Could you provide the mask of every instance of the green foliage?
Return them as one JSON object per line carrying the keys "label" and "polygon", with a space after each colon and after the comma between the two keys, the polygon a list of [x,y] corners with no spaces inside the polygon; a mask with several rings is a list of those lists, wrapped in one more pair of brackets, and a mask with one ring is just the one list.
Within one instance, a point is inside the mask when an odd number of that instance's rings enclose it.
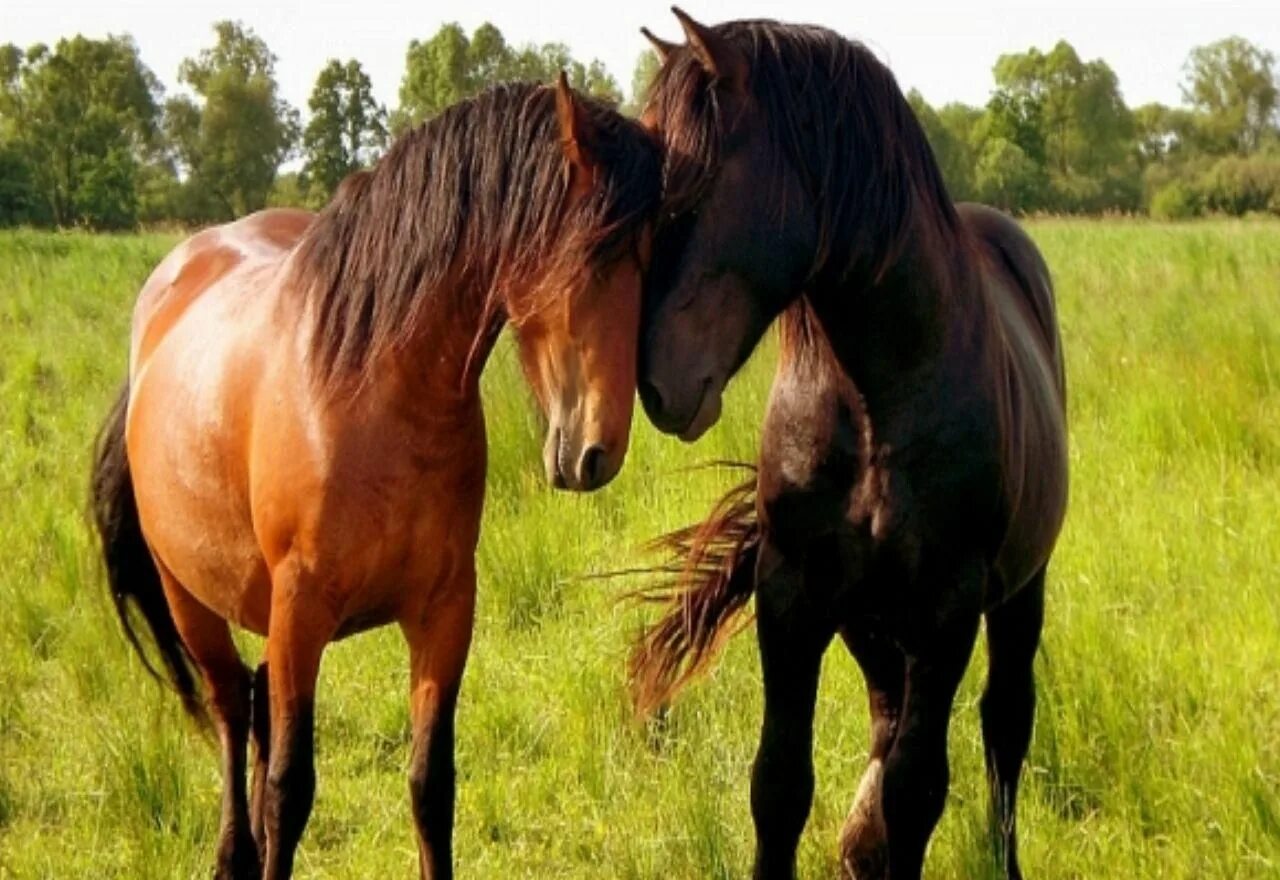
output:
{"label": "green foliage", "polygon": [[1204,148],[1208,151],[1246,153],[1258,150],[1276,132],[1278,96],[1273,54],[1240,37],[1230,37],[1193,50],[1185,65],[1186,78],[1183,87],[1184,98],[1200,113],[1197,120]]}
{"label": "green foliage", "polygon": [[925,132],[953,199],[966,200],[975,198],[974,163],[974,152],[969,140],[969,129],[962,124],[947,124],[940,112],[933,109],[918,91],[912,89],[906,98]]}
{"label": "green foliage", "polygon": [[489,85],[506,80],[517,80],[551,83],[564,69],[573,88],[619,104],[622,96],[615,80],[597,59],[585,64],[572,58],[566,46],[558,43],[513,47],[508,45],[498,28],[488,23],[481,25],[470,38],[457,23],[444,24],[429,40],[410,42],[406,57],[406,68],[399,92],[400,106],[391,116],[391,129],[397,134],[433,116],[454,103],[474,95]]}
{"label": "green foliage", "polygon": [[641,52],[636,61],[631,83],[630,100],[624,105],[623,112],[636,117],[642,112],[650,85],[661,67],[661,61],[655,50],[647,49]]}
{"label": "green foliage", "polygon": [[[1270,160],[1260,156],[1280,144],[1276,121],[1277,97],[1273,55],[1237,37],[1194,49],[1188,60],[1185,94],[1192,107],[1174,108],[1152,103],[1130,111],[1123,102],[1115,73],[1103,60],[1085,61],[1063,40],[1046,53],[1035,48],[1001,57],[993,69],[997,87],[983,110],[952,104],[935,113],[918,93],[908,96],[955,196],[987,201],[1017,212],[1044,210],[1067,213],[1134,212],[1144,208],[1163,217],[1184,217],[1208,211],[1234,214],[1273,210]],[[1250,161],[1213,163],[1212,157],[1233,151],[1251,157]]]}
{"label": "green foliage", "polygon": [[1015,143],[1000,137],[989,137],[983,145],[974,171],[974,193],[978,200],[1010,211],[1038,206],[1044,189],[1044,170]]}
{"label": "green foliage", "polygon": [[1194,112],[1181,108],[1172,108],[1156,103],[1151,103],[1140,107],[1133,111],[1134,127],[1139,161],[1146,164],[1175,161],[1185,156],[1195,149],[1197,141],[1196,118]]}
{"label": "green foliage", "polygon": [[286,173],[277,175],[267,199],[267,206],[272,208],[279,207],[318,209],[323,203],[318,201],[315,195],[317,191],[314,186],[309,187],[305,185],[299,173]]}
{"label": "green foliage", "polygon": [[387,143],[386,112],[374,99],[370,79],[357,60],[351,59],[345,65],[335,59],[329,61],[320,73],[309,100],[310,117],[303,134],[303,152],[306,159],[303,171],[302,189],[309,191],[312,202],[325,203],[348,174],[373,162]]}
{"label": "green foliage", "polygon": [[1026,158],[1044,167],[1048,188],[1026,191],[1031,200],[1022,207],[1046,207],[1073,212],[1095,211],[1102,207],[1136,208],[1137,186],[1122,187],[1115,178],[1134,176],[1133,147],[1134,126],[1132,115],[1123,102],[1115,72],[1102,60],[1083,62],[1070,44],[1061,40],[1047,55],[1033,48],[1025,53],[1001,56],[994,69],[997,90],[988,105],[988,136],[1001,137],[1018,146]]}
{"label": "green foliage", "polygon": [[1196,184],[1203,203],[1207,211],[1236,215],[1258,212],[1268,212],[1280,215],[1280,155],[1267,156],[1260,155],[1248,157],[1230,156],[1218,160]]}
{"label": "green foliage", "polygon": [[1181,181],[1175,180],[1165,185],[1156,192],[1150,203],[1150,212],[1153,218],[1163,220],[1182,220],[1199,216],[1203,211],[1202,201],[1194,187]]}
{"label": "green foliage", "polygon": [[988,140],[1003,140],[1017,147],[1028,160],[1043,168],[1047,166],[1047,150],[1043,107],[1040,101],[1031,96],[1005,90],[997,90],[988,102],[985,113],[972,133],[977,147]]}
{"label": "green foliage", "polygon": [[36,185],[35,176],[26,151],[23,146],[12,141],[0,141],[0,226],[11,226],[25,224],[45,224],[48,219],[47,206],[41,198]]}
{"label": "green foliage", "polygon": [[52,51],[40,44],[23,53],[11,45],[0,50],[0,164],[5,172],[0,189],[0,222],[49,222],[60,226],[85,225],[97,228],[123,228],[134,224],[137,211],[136,173],[138,164],[158,149],[158,80],[142,63],[131,38],[112,36],[100,41],[79,36],[59,41]]}
{"label": "green foliage", "polygon": [[179,79],[190,86],[202,103],[183,97],[171,99],[165,106],[165,129],[177,158],[188,177],[186,202],[194,220],[224,220],[247,214],[264,206],[279,164],[289,156],[298,134],[298,114],[278,97],[274,74],[275,56],[254,32],[237,22],[223,21],[214,25],[216,45],[181,63]]}
{"label": "green foliage", "polygon": [[[1057,282],[1070,391],[1072,499],[1064,534],[1050,569],[1036,727],[1019,803],[1019,830],[1028,878],[1273,880],[1280,857],[1280,696],[1275,667],[1280,618],[1280,363],[1280,223],[1042,220],[1028,224]],[[626,466],[613,485],[590,497],[551,492],[539,464],[543,432],[511,345],[500,344],[483,380],[491,462],[479,560],[478,624],[459,707],[456,859],[462,877],[649,878],[748,877],[752,845],[748,782],[762,714],[758,656],[750,630],[735,639],[713,674],[650,725],[630,718],[623,682],[626,645],[652,611],[618,601],[633,582],[582,580],[579,575],[652,561],[636,548],[648,537],[698,518],[738,474],[686,469],[701,460],[753,458],[777,349],[768,342],[728,390],[722,422],[693,448],[656,434],[638,412]],[[82,515],[91,440],[126,370],[130,308],[139,286],[176,238],[16,232],[0,233],[0,482],[4,574],[0,586],[0,875],[18,878],[181,878],[209,876],[216,846],[221,783],[216,747],[191,732],[172,698],[142,673],[114,619]],[[317,800],[299,855],[299,875],[330,878],[410,877],[417,865],[405,777],[408,764],[407,652],[395,626],[346,639],[326,650],[317,703]],[[816,799],[800,848],[798,877],[838,877],[835,842],[868,752],[866,693],[856,666],[838,641],[827,654],[815,723]],[[978,710],[986,663],[979,644],[957,699],[950,730],[951,797],[929,853],[926,877],[999,877],[984,834],[987,798]],[[261,640],[241,638],[247,661],[257,663]]]}
{"label": "green foliage", "polygon": [[[240,23],[215,24],[215,44],[182,64],[178,76],[195,94],[161,99],[160,87],[128,37],[62,40],[55,48],[0,46],[0,225],[82,225],[105,229],[174,222],[195,225],[228,220],[267,205],[322,206],[347,173],[370,164],[385,147],[388,138],[499,81],[551,81],[564,69],[574,87],[619,104],[623,93],[600,61],[579,62],[562,43],[510,45],[497,27],[487,22],[470,34],[451,22],[425,40],[409,42],[398,107],[389,114],[373,98],[370,80],[357,61],[331,61],[320,71],[308,105],[307,126],[278,96],[274,56],[262,40]],[[918,92],[908,95],[954,198],[987,201],[1015,212],[1101,213],[1150,211],[1162,216],[1274,211],[1271,154],[1280,152],[1280,96],[1274,54],[1238,36],[1195,48],[1185,62],[1185,107],[1125,107],[1114,71],[1103,60],[1084,60],[1068,42],[1001,56],[993,67],[995,87],[985,107],[955,103],[933,109]],[[660,60],[648,49],[637,58],[624,113],[637,114]],[[278,170],[301,144],[301,174],[277,182]]]}

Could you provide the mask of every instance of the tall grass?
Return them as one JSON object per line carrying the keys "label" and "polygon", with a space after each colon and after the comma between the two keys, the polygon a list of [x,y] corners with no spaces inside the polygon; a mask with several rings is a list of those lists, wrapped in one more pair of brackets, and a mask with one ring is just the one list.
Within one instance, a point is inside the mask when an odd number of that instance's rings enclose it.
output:
{"label": "tall grass", "polygon": [[[1045,220],[1030,227],[1055,273],[1069,361],[1074,500],[1051,574],[1038,720],[1021,807],[1024,865],[1030,877],[1262,878],[1280,876],[1280,224],[1209,222],[1191,225]],[[460,710],[457,852],[462,877],[688,878],[745,876],[751,852],[747,778],[760,716],[758,665],[750,632],[738,638],[710,680],[694,687],[661,723],[635,724],[626,705],[622,660],[644,612],[618,605],[619,584],[577,576],[636,562],[644,538],[696,518],[736,474],[682,470],[698,460],[753,458],[774,353],[767,344],[730,391],[722,424],[692,450],[638,424],[627,467],[614,485],[591,497],[551,493],[541,477],[539,424],[509,347],[500,347],[484,380],[492,463],[480,562],[479,622]],[[220,788],[214,748],[187,728],[176,702],[143,675],[113,620],[83,520],[89,443],[125,370],[130,301],[171,237],[98,237],[17,232],[0,239],[0,877],[205,877],[211,868]],[[394,627],[336,644],[326,655],[319,694],[318,801],[298,858],[302,877],[410,876],[416,864],[405,783],[408,735],[406,653]],[[833,876],[836,835],[867,754],[865,695],[854,663],[836,647],[827,658],[817,723],[818,794],[801,853],[802,877]],[[980,650],[958,698],[951,739],[953,794],[928,858],[931,877],[990,877],[977,705],[984,663]],[[244,637],[245,652],[256,658],[260,642]]]}

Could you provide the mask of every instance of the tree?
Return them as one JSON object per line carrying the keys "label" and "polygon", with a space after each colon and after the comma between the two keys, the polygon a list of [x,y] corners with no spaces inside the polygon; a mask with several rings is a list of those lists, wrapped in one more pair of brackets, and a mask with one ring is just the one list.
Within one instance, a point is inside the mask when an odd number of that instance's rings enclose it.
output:
{"label": "tree", "polygon": [[661,67],[661,60],[655,51],[651,49],[645,49],[637,58],[632,78],[630,99],[628,104],[624,105],[624,111],[630,115],[637,116],[642,112],[648,93],[649,88]]}
{"label": "tree", "polygon": [[1093,211],[1104,207],[1137,208],[1140,190],[1132,114],[1123,102],[1115,72],[1102,60],[1084,62],[1069,43],[1060,40],[1047,54],[1036,49],[1000,56],[994,68],[997,88],[989,104],[974,147],[988,159],[1006,150],[998,147],[988,151],[985,146],[988,139],[1002,140],[1018,148],[1024,158],[1040,168],[1043,185],[1036,206],[1069,211]]}
{"label": "tree", "polygon": [[1134,109],[1133,116],[1137,151],[1141,161],[1147,163],[1166,162],[1195,148],[1196,120],[1192,112],[1182,108],[1173,108],[1157,103],[1150,103]]}
{"label": "tree", "polygon": [[1015,144],[1003,138],[995,137],[987,140],[978,158],[974,173],[974,183],[977,199],[1009,211],[1024,211],[1041,207],[1043,170]]}
{"label": "tree", "polygon": [[573,59],[566,45],[558,43],[548,43],[540,46],[528,45],[512,52],[507,63],[501,71],[501,79],[549,83],[554,82],[560,71],[565,71],[571,87],[576,90],[615,104],[621,103],[622,95],[616,81],[599,60],[593,60],[586,64]]}
{"label": "tree", "polygon": [[202,51],[197,58],[183,61],[178,77],[204,101],[201,105],[184,97],[169,100],[165,108],[165,128],[180,161],[188,173],[191,200],[200,219],[228,219],[263,208],[278,168],[289,155],[298,136],[298,113],[279,97],[274,74],[275,58],[261,38],[239,23],[223,21],[214,25],[217,41],[213,47]]}
{"label": "tree", "polygon": [[406,56],[406,68],[399,92],[400,106],[391,114],[391,130],[397,134],[437,114],[452,104],[474,95],[494,83],[513,80],[552,83],[561,70],[565,71],[573,88],[616,103],[623,97],[615,81],[598,59],[585,64],[572,58],[566,46],[556,43],[510,47],[496,27],[488,23],[481,25],[469,38],[459,25],[449,22],[426,41],[411,40]]}
{"label": "tree", "polygon": [[447,23],[428,41],[411,40],[406,55],[406,69],[399,92],[400,105],[393,117],[392,126],[397,133],[436,115],[445,108],[475,93],[474,81],[470,74],[471,62],[468,57],[470,42],[461,27],[455,23]]}
{"label": "tree", "polygon": [[[1031,158],[1044,161],[1048,168],[1060,175],[1078,174],[1097,176],[1104,174],[1128,155],[1133,131],[1132,116],[1123,101],[1115,72],[1102,60],[1083,62],[1070,44],[1060,40],[1047,55],[1032,47],[1028,52],[1000,56],[994,70],[998,90],[993,100],[996,111],[1016,122],[1004,132]],[[1022,128],[1034,129],[1034,135]]]}
{"label": "tree", "polygon": [[353,171],[372,163],[387,142],[386,112],[374,99],[370,80],[357,60],[350,60],[345,64],[331,59],[320,73],[308,103],[311,115],[303,135],[303,152],[306,159],[299,185],[315,201],[326,201],[345,177]]}
{"label": "tree", "polygon": [[9,45],[0,50],[0,164],[5,165],[5,183],[0,188],[0,218],[8,222],[50,222],[60,225],[84,224],[96,227],[121,228],[135,223],[137,206],[134,179],[139,164],[158,149],[158,80],[140,61],[136,46],[129,37],[111,36],[101,41],[78,37],[60,40],[52,52],[44,45],[35,45],[24,53]]}
{"label": "tree", "polygon": [[964,200],[970,198],[973,190],[973,177],[972,172],[974,157],[968,139],[968,127],[958,130],[949,127],[940,114],[932,108],[917,90],[912,89],[907,96],[910,105],[925,132],[953,200]]}
{"label": "tree", "polygon": [[972,145],[979,153],[987,140],[1000,139],[1018,147],[1024,156],[1042,168],[1047,165],[1047,147],[1046,143],[1043,104],[1038,98],[998,89],[989,100],[984,114],[972,132]]}
{"label": "tree", "polygon": [[1184,97],[1201,116],[1200,123],[1205,149],[1218,153],[1233,152],[1244,154],[1258,150],[1267,137],[1276,133],[1278,96],[1273,54],[1240,37],[1230,37],[1192,50],[1185,64]]}

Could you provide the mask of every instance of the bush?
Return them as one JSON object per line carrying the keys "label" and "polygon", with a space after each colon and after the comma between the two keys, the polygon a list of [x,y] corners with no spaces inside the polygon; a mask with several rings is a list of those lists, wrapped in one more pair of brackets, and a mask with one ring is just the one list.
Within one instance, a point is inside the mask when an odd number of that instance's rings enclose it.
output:
{"label": "bush", "polygon": [[1266,212],[1280,214],[1280,155],[1253,155],[1248,157],[1232,156],[1218,160],[1198,182],[1198,191],[1208,211],[1238,216],[1253,212]]}
{"label": "bush", "polygon": [[1198,194],[1194,188],[1180,181],[1174,181],[1165,185],[1154,194],[1150,206],[1150,213],[1155,219],[1172,220],[1187,219],[1203,214],[1203,206]]}
{"label": "bush", "polygon": [[1050,175],[1051,195],[1050,208],[1056,212],[1070,214],[1101,214],[1109,211],[1131,212],[1141,209],[1141,180],[1134,170],[1122,167],[1118,167],[1096,176],[1074,173]]}

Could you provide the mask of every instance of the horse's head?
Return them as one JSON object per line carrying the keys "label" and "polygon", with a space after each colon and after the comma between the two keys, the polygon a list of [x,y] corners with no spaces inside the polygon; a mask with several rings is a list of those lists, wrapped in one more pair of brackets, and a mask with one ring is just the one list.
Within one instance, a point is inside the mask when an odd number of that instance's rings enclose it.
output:
{"label": "horse's head", "polygon": [[587,491],[604,486],[620,470],[627,448],[635,395],[642,275],[649,258],[651,222],[660,195],[660,162],[657,143],[640,127],[600,103],[574,95],[562,74],[554,96],[564,179],[554,188],[563,198],[557,240],[534,283],[507,290],[507,312],[515,326],[524,368],[549,424],[543,455],[548,478],[556,487]]}
{"label": "horse's head", "polygon": [[640,396],[655,426],[689,441],[697,438],[718,419],[722,389],[748,356],[774,318],[797,296],[812,262],[817,235],[812,203],[768,116],[772,108],[758,93],[760,72],[750,69],[756,31],[737,24],[704,27],[677,10],[688,41],[684,45],[666,44],[648,34],[665,62],[654,82],[641,122],[662,139],[666,153],[666,192],[647,286],[640,358]]}

